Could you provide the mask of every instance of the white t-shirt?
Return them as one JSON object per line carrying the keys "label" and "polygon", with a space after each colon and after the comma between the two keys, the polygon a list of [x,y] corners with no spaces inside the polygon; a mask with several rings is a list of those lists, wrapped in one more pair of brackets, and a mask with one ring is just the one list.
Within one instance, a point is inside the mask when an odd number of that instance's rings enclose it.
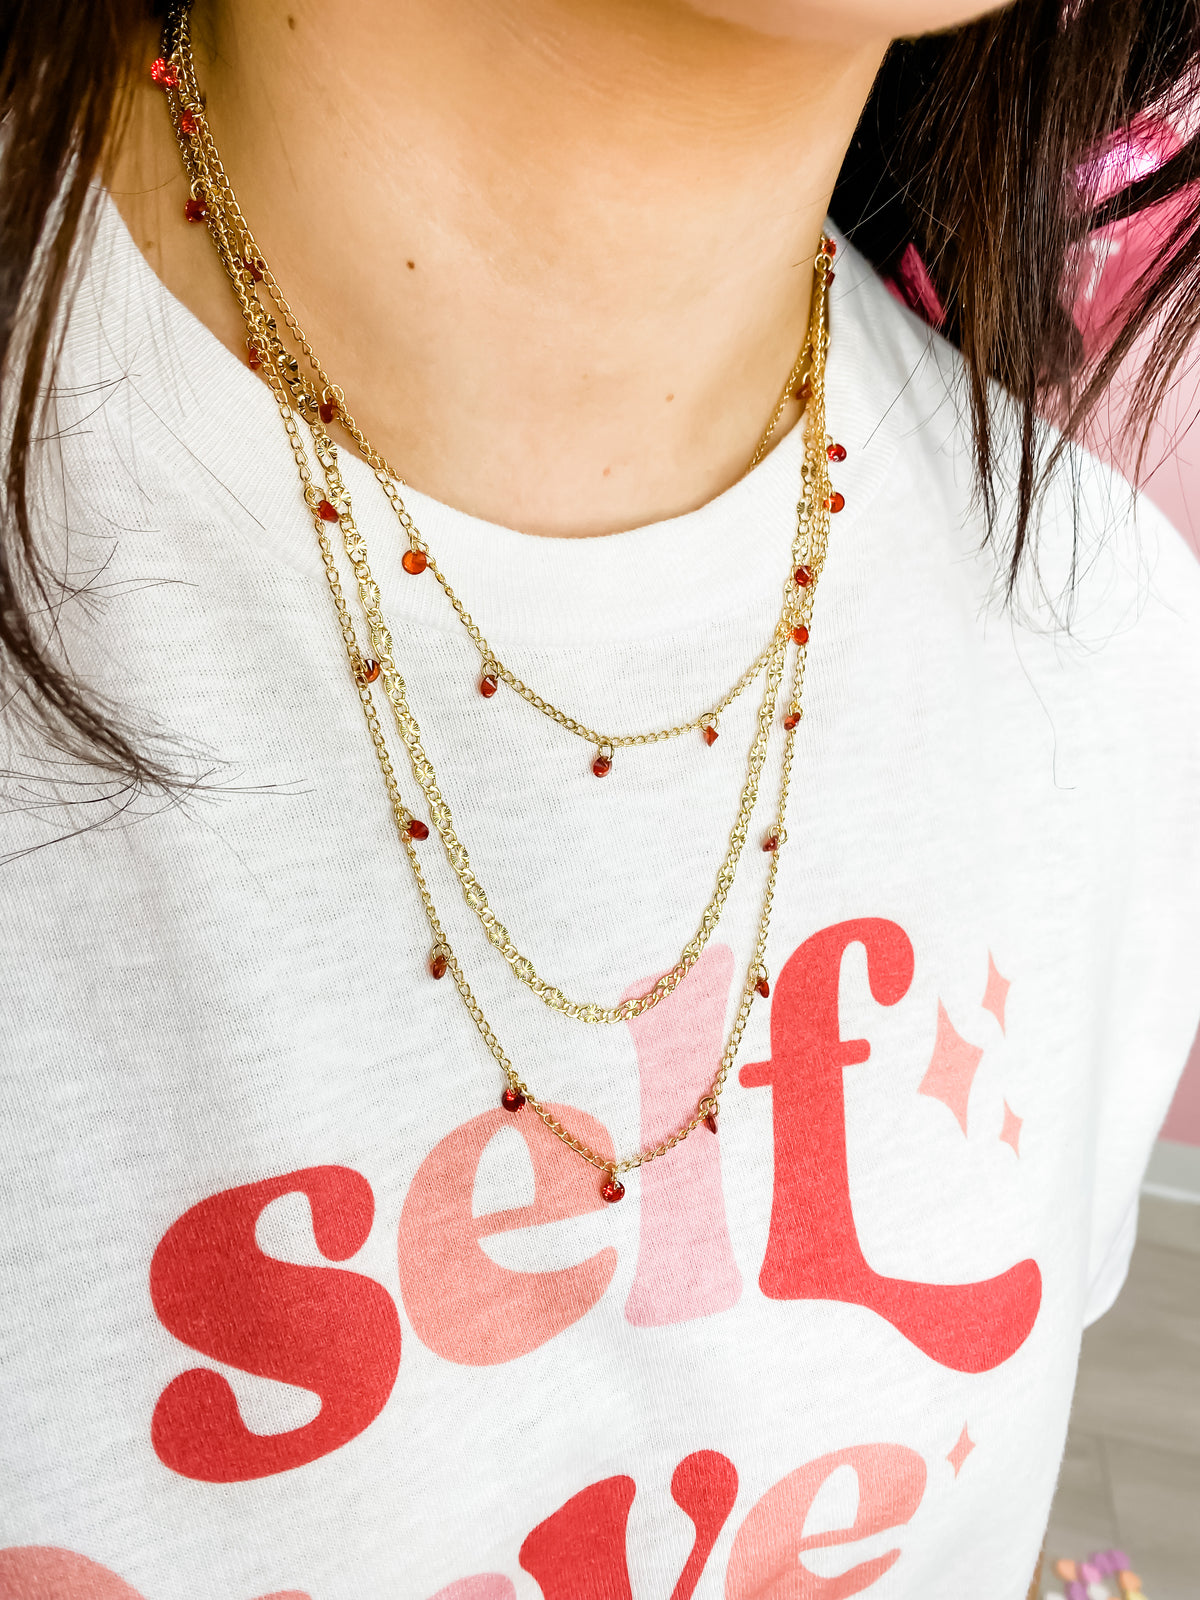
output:
{"label": "white t-shirt", "polygon": [[[623,1600],[1023,1599],[1038,1555],[1065,1433],[1080,1332],[1117,1294],[1133,1239],[1139,1178],[1200,1015],[1200,570],[1173,530],[1088,456],[1071,456],[1083,513],[1070,632],[1032,584],[1007,612],[973,495],[953,351],[906,312],[844,243],[832,299],[828,426],[848,451],[815,618],[768,959],[772,995],[756,1002],[714,1139],[704,1128],[604,1205],[595,1172],[559,1147],[531,1114],[500,1109],[501,1078],[453,988],[428,975],[429,939],[351,679],[292,459],[269,391],[160,287],[109,208],[70,323],[40,526],[92,588],[61,606],[61,637],[80,673],[180,742],[197,787],[178,801],[135,799],[38,754],[21,726],[0,829],[3,1158],[0,1164],[0,1597],[107,1600]],[[478,658],[432,577],[405,574],[398,524],[368,470],[345,449],[341,460],[427,747],[491,905],[541,972],[569,993],[609,1003],[670,965],[696,928],[732,823],[759,697],[754,689],[721,718],[720,738],[620,750],[600,783],[590,749],[503,689],[482,699]],[[409,494],[416,523],[497,650],[531,685],[591,725],[626,731],[690,719],[723,693],[770,635],[787,566],[800,474],[798,429],[743,481],[697,512],[617,537],[530,539]],[[483,1008],[522,1075],[577,1128],[625,1153],[675,1127],[710,1081],[752,948],[782,736],[777,723],[750,845],[714,940],[675,995],[636,1023],[589,1027],[549,1010],[515,981],[466,906],[435,833],[420,848],[433,895]],[[1067,471],[1047,497],[1040,537],[1044,593],[1056,597],[1068,573],[1073,528]],[[424,817],[402,747],[392,738],[402,795]]]}

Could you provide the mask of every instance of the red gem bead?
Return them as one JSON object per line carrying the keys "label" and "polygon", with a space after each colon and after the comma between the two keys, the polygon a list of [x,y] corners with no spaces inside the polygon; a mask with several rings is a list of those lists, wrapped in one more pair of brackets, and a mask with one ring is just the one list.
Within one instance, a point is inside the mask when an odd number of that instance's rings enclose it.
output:
{"label": "red gem bead", "polygon": [[424,552],[416,548],[412,548],[403,555],[402,564],[405,571],[411,575],[419,575],[424,572],[428,564],[428,558]]}
{"label": "red gem bead", "polygon": [[755,989],[759,996],[765,999],[770,997],[770,986],[769,981],[764,975],[757,980],[755,985]]}
{"label": "red gem bead", "polygon": [[179,82],[178,71],[174,64],[161,57],[155,59],[150,68],[150,75],[153,82],[166,89],[173,89],[177,87]]}
{"label": "red gem bead", "polygon": [[508,1086],[502,1093],[501,1104],[504,1109],[512,1113],[518,1112],[526,1103],[526,1096]]}
{"label": "red gem bead", "polygon": [[824,253],[831,258],[835,257],[837,252],[837,242],[835,238],[830,237],[825,240]]}
{"label": "red gem bead", "polygon": [[602,1199],[608,1203],[616,1203],[624,1197],[625,1189],[615,1175],[611,1174],[601,1187],[600,1191]]}
{"label": "red gem bead", "polygon": [[824,282],[827,287],[833,283],[836,275],[832,269],[826,269],[824,276]]}
{"label": "red gem bead", "polygon": [[318,513],[321,519],[330,522],[334,522],[338,521],[340,515],[338,511],[328,500],[323,498],[320,502],[318,508]]}
{"label": "red gem bead", "polygon": [[204,219],[207,209],[207,203],[203,196],[190,198],[185,204],[184,211],[185,218],[190,222],[199,223]]}
{"label": "red gem bead", "polygon": [[783,720],[783,727],[788,731],[794,730],[799,724],[801,719],[798,713],[794,712],[787,715]]}
{"label": "red gem bead", "polygon": [[793,398],[799,401],[806,402],[812,397],[812,387],[811,380],[807,378],[793,391]]}
{"label": "red gem bead", "polygon": [[198,125],[196,117],[191,110],[186,109],[181,112],[179,119],[179,128],[181,133],[189,137],[195,134]]}
{"label": "red gem bead", "polygon": [[380,677],[380,664],[372,659],[364,659],[362,669],[362,678],[365,683],[373,683]]}
{"label": "red gem bead", "polygon": [[808,628],[804,624],[799,624],[792,628],[792,639],[798,645],[805,645],[808,641],[810,636]]}
{"label": "red gem bead", "polygon": [[423,841],[429,837],[429,829],[426,823],[414,817],[409,823],[407,829],[408,836],[415,841]]}
{"label": "red gem bead", "polygon": [[838,463],[843,462],[846,458],[847,452],[844,446],[839,443],[832,443],[827,448],[827,457],[830,462]]}
{"label": "red gem bead", "polygon": [[611,772],[612,766],[612,762],[608,759],[601,756],[596,759],[593,764],[592,769],[594,775],[599,778],[606,776]]}
{"label": "red gem bead", "polygon": [[429,963],[429,973],[436,980],[440,980],[445,976],[448,969],[448,964],[445,956],[439,951],[432,956]]}
{"label": "red gem bead", "polygon": [[812,582],[812,573],[810,568],[806,565],[800,565],[795,570],[794,577],[796,584],[800,587],[806,587]]}
{"label": "red gem bead", "polygon": [[765,853],[774,853],[778,848],[779,840],[777,835],[773,834],[765,838],[762,848]]}
{"label": "red gem bead", "polygon": [[261,282],[264,275],[264,263],[248,257],[242,259],[242,264],[246,271],[254,282]]}
{"label": "red gem bead", "polygon": [[844,508],[845,502],[844,496],[839,491],[834,491],[824,502],[826,508],[832,513],[838,513]]}
{"label": "red gem bead", "polygon": [[710,747],[714,744],[719,736],[718,730],[714,725],[710,724],[704,726],[702,731],[706,744]]}
{"label": "red gem bead", "polygon": [[318,411],[321,422],[327,424],[333,421],[337,413],[337,407],[335,403],[331,401],[323,401],[319,403]]}
{"label": "red gem bead", "polygon": [[481,679],[479,685],[479,692],[485,698],[491,698],[496,694],[498,687],[497,676],[487,672]]}
{"label": "red gem bead", "polygon": [[718,1131],[717,1118],[715,1112],[711,1112],[704,1118],[704,1125],[709,1131],[715,1135]]}
{"label": "red gem bead", "polygon": [[257,346],[251,344],[248,348],[248,365],[253,370],[258,370],[263,364],[262,356]]}

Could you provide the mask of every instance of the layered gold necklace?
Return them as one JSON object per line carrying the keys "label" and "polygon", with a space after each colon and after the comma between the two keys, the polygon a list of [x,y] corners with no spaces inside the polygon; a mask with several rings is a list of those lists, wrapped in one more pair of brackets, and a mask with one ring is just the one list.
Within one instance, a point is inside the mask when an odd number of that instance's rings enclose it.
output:
{"label": "layered gold necklace", "polygon": [[[403,481],[357,425],[346,399],[301,328],[241,211],[214,141],[196,75],[186,6],[171,13],[151,78],[164,90],[191,191],[183,212],[190,222],[206,225],[235,293],[246,328],[247,361],[271,387],[291,448],[355,683],[398,831],[433,937],[427,970],[435,980],[450,975],[475,1026],[506,1080],[500,1103],[511,1113],[528,1108],[571,1150],[603,1173],[602,1196],[614,1202],[625,1194],[618,1175],[664,1155],[703,1124],[715,1134],[719,1104],[756,996],[769,996],[766,947],[781,850],[786,842],[786,810],[816,586],[825,560],[830,515],[845,503],[829,482],[828,465],[846,452],[825,435],[824,384],[828,340],[827,297],[836,245],[824,236],[815,259],[809,334],[749,464],[763,459],[790,400],[803,402],[804,451],[795,532],[778,621],[768,641],[728,691],[687,721],[646,731],[618,732],[595,729],[542,696],[500,658],[453,588],[403,502]],[[721,714],[761,677],[763,689],[737,809],[715,885],[692,937],[673,966],[645,992],[612,1005],[569,997],[539,974],[496,915],[476,874],[421,737],[346,484],[331,428],[339,428],[370,466],[396,517],[405,548],[401,566],[413,579],[431,573],[479,656],[478,692],[489,701],[504,687],[592,749],[592,774],[608,777],[620,748],[657,744],[692,732],[709,748],[717,741]],[[695,965],[720,921],[750,834],[763,767],[776,723],[781,724],[782,754],[776,813],[758,837],[767,859],[761,911],[739,1006],[715,1075],[691,1116],[659,1143],[622,1158],[603,1154],[570,1132],[517,1073],[476,999],[435,907],[418,849],[431,829],[405,802],[373,693],[377,682],[465,902],[515,978],[552,1010],[588,1024],[608,1024],[636,1019],[671,993]],[[362,631],[352,616],[330,530],[336,528],[354,580]],[[784,707],[779,700],[790,657],[792,673]]]}

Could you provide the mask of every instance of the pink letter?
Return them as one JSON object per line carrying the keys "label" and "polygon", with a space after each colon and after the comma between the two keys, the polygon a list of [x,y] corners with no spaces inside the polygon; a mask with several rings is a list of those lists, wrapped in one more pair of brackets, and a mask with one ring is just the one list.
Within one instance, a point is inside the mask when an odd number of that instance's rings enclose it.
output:
{"label": "pink letter", "polygon": [[73,1552],[55,1547],[25,1546],[0,1549],[0,1600],[143,1600],[139,1593],[109,1569]]}
{"label": "pink letter", "polygon": [[[57,1547],[28,1546],[0,1550],[0,1600],[141,1600],[141,1596],[116,1574],[83,1556]],[[261,1600],[311,1600],[307,1594],[299,1591],[285,1591],[261,1597]]]}
{"label": "pink letter", "polygon": [[[850,1448],[823,1456],[783,1478],[761,1497],[737,1532],[726,1576],[725,1600],[843,1600],[868,1588],[900,1558],[897,1548],[831,1579],[820,1578],[797,1559],[806,1550],[847,1544],[909,1522],[922,1500],[927,1472],[921,1455],[901,1445],[877,1444]],[[803,1537],[804,1522],[823,1483],[843,1464],[855,1469],[859,1487],[858,1512],[851,1527]]]}
{"label": "pink letter", "polygon": [[511,1581],[503,1575],[494,1573],[477,1575],[459,1580],[438,1591],[430,1600],[516,1600],[515,1590]]}
{"label": "pink letter", "polygon": [[[719,1139],[702,1126],[667,1156],[641,1168],[640,1244],[636,1273],[625,1307],[626,1320],[637,1326],[663,1326],[719,1312],[735,1304],[741,1294],[741,1276],[733,1256],[726,1219],[721,1179]],[[687,1121],[717,1072],[723,1045],[724,1018],[734,960],[726,945],[708,948],[677,990],[656,1007],[629,1022],[639,1061],[641,1085],[641,1135],[643,1146],[653,1145]],[[628,993],[642,994],[654,980],[648,978]]]}
{"label": "pink letter", "polygon": [[[498,1107],[467,1122],[438,1143],[418,1168],[403,1208],[399,1231],[399,1269],[403,1300],[417,1336],[435,1353],[456,1363],[479,1366],[503,1363],[536,1349],[586,1314],[603,1295],[615,1270],[618,1254],[610,1245],[575,1267],[549,1272],[520,1272],[497,1266],[478,1245],[481,1238],[605,1209],[599,1193],[599,1174],[579,1160],[528,1109],[513,1115]],[[476,1218],[472,1212],[474,1178],[483,1150],[501,1127],[515,1127],[526,1141],[536,1179],[534,1204]],[[605,1157],[613,1150],[605,1127],[584,1113],[568,1106],[551,1106],[551,1111]]]}
{"label": "pink letter", "polygon": [[846,946],[859,941],[866,948],[871,993],[882,1006],[898,1003],[911,985],[914,963],[912,945],[903,930],[888,920],[864,919],[833,926],[814,935],[795,951],[780,974],[771,1014],[771,1061],[742,1067],[739,1080],[746,1086],[772,1085],[775,1152],[774,1196],[768,1243],[759,1281],[765,1295],[778,1299],[835,1300],[871,1308],[938,1363],[964,1372],[988,1371],[1009,1358],[1029,1335],[1040,1307],[1041,1277],[1035,1261],[1025,1260],[991,1280],[959,1285],[938,1285],[887,1278],[870,1269],[860,1248],[849,1195],[842,1069],[868,1060],[871,1048],[866,1040],[841,1040],[837,1006],[841,963]]}

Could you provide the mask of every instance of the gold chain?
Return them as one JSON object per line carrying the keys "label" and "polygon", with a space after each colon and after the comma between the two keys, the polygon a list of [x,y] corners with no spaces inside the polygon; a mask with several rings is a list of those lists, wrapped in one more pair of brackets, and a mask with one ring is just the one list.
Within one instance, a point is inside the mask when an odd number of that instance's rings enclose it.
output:
{"label": "gold chain", "polygon": [[[294,356],[289,358],[288,383],[308,420],[314,420],[323,403],[328,420],[337,420],[376,475],[423,570],[432,573],[479,654],[483,674],[505,684],[542,715],[599,750],[654,744],[715,726],[721,714],[758,678],[769,662],[773,641],[769,641],[724,695],[686,721],[650,731],[611,733],[598,731],[537,693],[503,662],[447,579],[405,506],[399,487],[406,482],[361,430],[348,407],[343,390],[333,382],[291,308],[244,218],[209,128],[195,74],[186,12],[182,10],[168,29],[167,45],[173,48],[172,60],[181,81],[166,88],[194,118],[194,132],[180,132],[178,115],[174,120],[178,141],[192,180],[193,197],[211,209],[218,201],[233,226],[230,232],[234,250],[224,266],[232,279],[244,277],[265,290],[298,349],[306,358],[316,381],[316,394],[305,391]],[[746,470],[761,461],[810,355],[810,342],[806,340]],[[276,329],[269,322],[264,336],[273,341]]]}
{"label": "gold chain", "polygon": [[[464,900],[515,976],[549,1008],[590,1024],[611,1025],[638,1017],[672,992],[697,962],[720,921],[747,840],[774,717],[789,637],[798,624],[806,629],[811,617],[812,592],[795,584],[792,573],[801,563],[798,528],[778,624],[766,649],[721,704],[721,709],[766,666],[766,682],[737,811],[713,890],[695,932],[669,970],[646,991],[614,1005],[572,998],[544,979],[492,909],[484,886],[478,881],[424,748],[403,680],[387,648],[377,643],[387,632],[380,608],[380,592],[366,565],[366,546],[356,525],[335,453],[322,455],[329,510],[341,524],[346,552],[358,578],[361,604],[396,725]],[[177,47],[183,70],[175,124],[187,159],[199,148],[192,184],[194,198],[204,196],[204,211],[251,331],[250,344],[292,390],[293,405],[307,416],[321,445],[329,443],[319,405],[300,377],[298,363],[284,349],[252,288],[254,281],[275,282],[253,243],[204,116],[190,110],[200,99],[189,49]],[[413,540],[418,537],[391,477],[377,469],[376,475]],[[550,707],[555,718],[598,740],[598,763],[611,763],[612,744]],[[823,268],[818,257],[812,305],[824,297]],[[628,742],[648,743],[682,730],[632,737]],[[767,430],[772,431],[790,392],[786,387]],[[548,704],[517,680],[521,693],[540,706]],[[790,716],[802,714],[798,698],[793,695]],[[313,510],[319,502],[314,489],[305,489]],[[296,331],[306,350],[313,350],[303,333]],[[813,344],[810,336],[800,361]],[[190,126],[179,127],[190,113]]]}
{"label": "gold chain", "polygon": [[[797,401],[804,405],[811,397],[812,348],[810,338],[806,340],[785,383],[775,409],[765,428],[746,471],[753,470],[766,455],[778,424],[790,402]],[[822,239],[822,247],[826,247],[827,241]]]}
{"label": "gold chain", "polygon": [[473,873],[467,850],[455,831],[450,808],[437,785],[436,775],[421,742],[419,726],[408,702],[404,680],[394,662],[391,636],[380,608],[380,591],[370,573],[365,542],[354,520],[349,497],[337,467],[335,447],[318,422],[313,432],[330,499],[339,511],[345,551],[355,573],[362,610],[399,735],[409,752],[412,768],[426,798],[428,813],[440,836],[467,903],[516,977],[550,1008],[591,1024],[609,1024],[637,1018],[674,990],[698,960],[722,914],[748,834],[775,713],[778,690],[786,662],[788,633],[781,631],[773,643],[766,684],[739,809],[713,893],[696,933],[672,968],[644,993],[613,1006],[573,1000],[541,978],[492,911],[485,890]]}
{"label": "gold chain", "polygon": [[[767,992],[765,953],[779,860],[786,837],[786,805],[802,694],[809,621],[827,545],[830,499],[825,449],[824,372],[828,341],[826,300],[833,246],[824,238],[817,256],[809,336],[754,456],[759,461],[806,365],[805,448],[792,561],[780,619],[771,640],[714,711],[670,730],[605,739],[557,709],[505,670],[429,555],[398,493],[397,477],[352,422],[341,390],[332,385],[257,249],[212,140],[192,62],[186,7],[168,19],[163,56],[151,70],[165,91],[191,184],[188,218],[207,222],[247,323],[252,364],[263,368],[289,439],[354,678],[398,832],[417,885],[432,936],[437,975],[449,973],[485,1045],[508,1080],[504,1104],[513,1111],[527,1105],[568,1148],[608,1175],[604,1197],[617,1200],[624,1191],[616,1175],[664,1155],[705,1121],[715,1131],[720,1095],[737,1054],[756,992]],[[739,809],[713,896],[679,962],[647,992],[613,1007],[571,1001],[540,978],[490,909],[439,789],[400,675],[362,537],[325,423],[336,414],[372,466],[415,550],[423,554],[488,665],[538,709],[609,753],[617,744],[650,744],[707,724],[765,669],[767,679]],[[369,684],[381,675],[396,726],[468,904],[516,976],[553,1009],[588,1022],[623,1022],[643,1013],[673,990],[696,962],[720,918],[748,833],[789,646],[796,641],[790,709],[785,724],[776,824],[763,842],[769,861],[758,928],[738,1010],[715,1077],[690,1119],[657,1145],[621,1159],[608,1158],[571,1134],[521,1079],[481,1010],[439,919],[414,843],[427,832],[404,803]],[[328,530],[331,520],[339,523],[374,654],[368,659],[360,650]],[[315,396],[254,289],[261,282],[320,380],[322,397]],[[317,491],[297,416],[307,422],[327,493]]]}

